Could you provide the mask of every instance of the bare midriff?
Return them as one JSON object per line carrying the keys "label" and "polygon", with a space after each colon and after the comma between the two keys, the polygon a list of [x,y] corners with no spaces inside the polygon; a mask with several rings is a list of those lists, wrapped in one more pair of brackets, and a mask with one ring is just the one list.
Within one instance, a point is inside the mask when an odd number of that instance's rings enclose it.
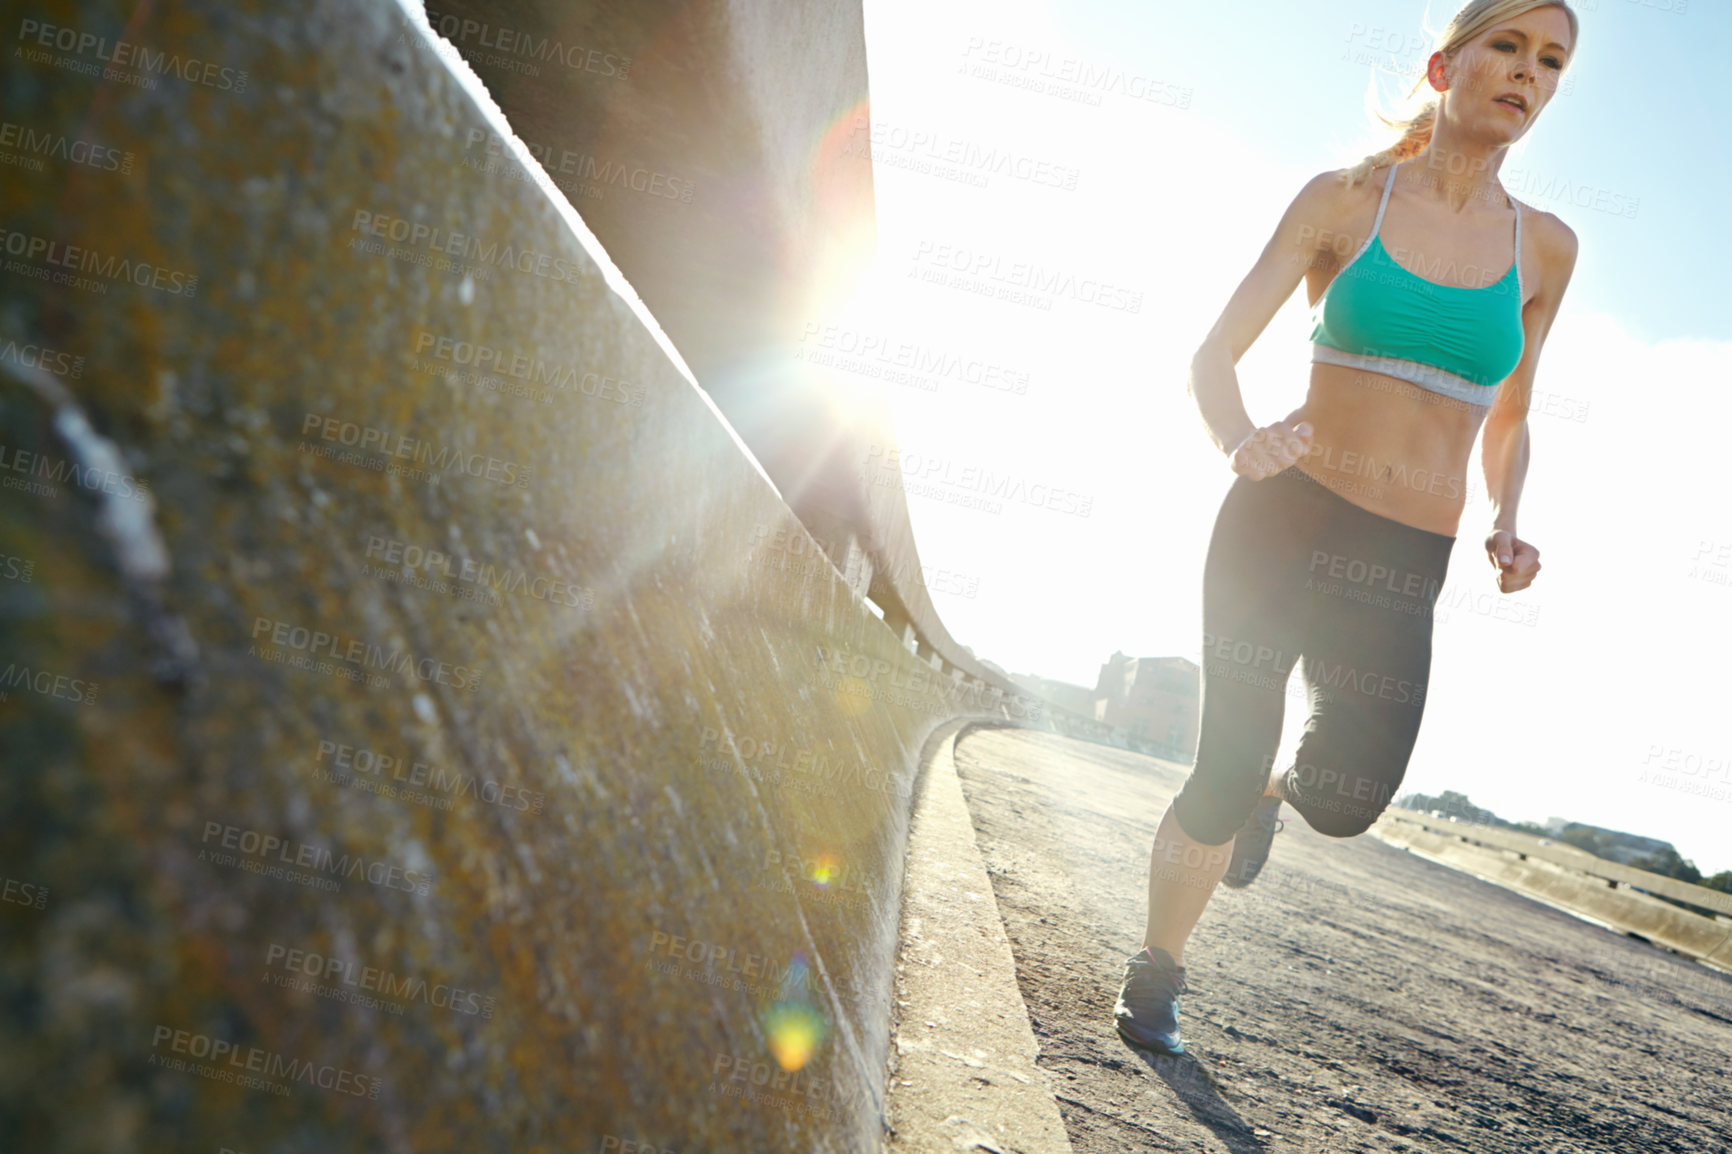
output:
{"label": "bare midriff", "polygon": [[1310,454],[1297,462],[1297,467],[1352,504],[1404,524],[1451,537],[1456,535],[1471,485],[1467,475],[1472,448],[1488,408],[1459,401],[1399,379],[1342,366],[1313,363],[1307,400],[1286,419],[1291,424],[1307,420],[1313,429]]}

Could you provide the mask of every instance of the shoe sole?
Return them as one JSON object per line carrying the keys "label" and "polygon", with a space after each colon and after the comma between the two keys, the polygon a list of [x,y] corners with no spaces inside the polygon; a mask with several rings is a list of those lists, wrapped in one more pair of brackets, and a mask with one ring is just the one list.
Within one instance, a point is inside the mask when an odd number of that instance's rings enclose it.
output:
{"label": "shoe sole", "polygon": [[1126,1031],[1122,1024],[1116,1024],[1117,1031],[1122,1039],[1129,1045],[1136,1049],[1162,1056],[1181,1056],[1186,1052],[1182,1040],[1176,1044],[1176,1048],[1171,1048],[1139,1040]]}

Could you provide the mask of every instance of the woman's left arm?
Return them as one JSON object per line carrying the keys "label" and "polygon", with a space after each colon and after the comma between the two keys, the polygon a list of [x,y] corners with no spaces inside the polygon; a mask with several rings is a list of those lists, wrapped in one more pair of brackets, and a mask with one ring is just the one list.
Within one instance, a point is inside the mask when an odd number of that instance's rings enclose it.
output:
{"label": "woman's left arm", "polygon": [[1523,308],[1524,348],[1519,364],[1499,388],[1483,425],[1482,462],[1495,519],[1484,544],[1502,592],[1513,593],[1530,585],[1540,570],[1538,549],[1517,537],[1516,514],[1529,463],[1529,439],[1527,418],[1538,359],[1573,272],[1578,251],[1576,233],[1554,215],[1531,210],[1527,216],[1539,255],[1540,275],[1536,292]]}

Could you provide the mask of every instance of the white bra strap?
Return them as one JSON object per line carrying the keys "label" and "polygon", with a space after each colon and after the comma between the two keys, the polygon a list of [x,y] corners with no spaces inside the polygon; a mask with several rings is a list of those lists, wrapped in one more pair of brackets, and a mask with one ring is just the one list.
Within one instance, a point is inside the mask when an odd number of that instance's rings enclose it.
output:
{"label": "white bra strap", "polygon": [[1522,254],[1522,214],[1520,204],[1505,191],[1515,212],[1515,267],[1517,276],[1518,292],[1518,310],[1523,298],[1521,264]]}
{"label": "white bra strap", "polygon": [[1386,179],[1381,201],[1375,220],[1371,236],[1376,236],[1380,233],[1381,223],[1384,217],[1391,190],[1394,184],[1399,166],[1399,161],[1392,166]]}

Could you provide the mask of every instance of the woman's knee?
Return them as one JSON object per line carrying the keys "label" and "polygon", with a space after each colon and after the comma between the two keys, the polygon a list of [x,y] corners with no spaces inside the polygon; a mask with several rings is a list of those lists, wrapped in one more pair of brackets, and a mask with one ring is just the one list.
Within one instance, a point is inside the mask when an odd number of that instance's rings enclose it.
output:
{"label": "woman's knee", "polygon": [[1326,836],[1341,838],[1357,836],[1369,829],[1388,806],[1401,775],[1388,775],[1336,772],[1302,760],[1290,770],[1284,782],[1283,793],[1311,828]]}
{"label": "woman's knee", "polygon": [[1376,821],[1387,805],[1369,805],[1365,803],[1345,803],[1333,801],[1293,803],[1295,808],[1313,830],[1328,837],[1349,838],[1365,833]]}

